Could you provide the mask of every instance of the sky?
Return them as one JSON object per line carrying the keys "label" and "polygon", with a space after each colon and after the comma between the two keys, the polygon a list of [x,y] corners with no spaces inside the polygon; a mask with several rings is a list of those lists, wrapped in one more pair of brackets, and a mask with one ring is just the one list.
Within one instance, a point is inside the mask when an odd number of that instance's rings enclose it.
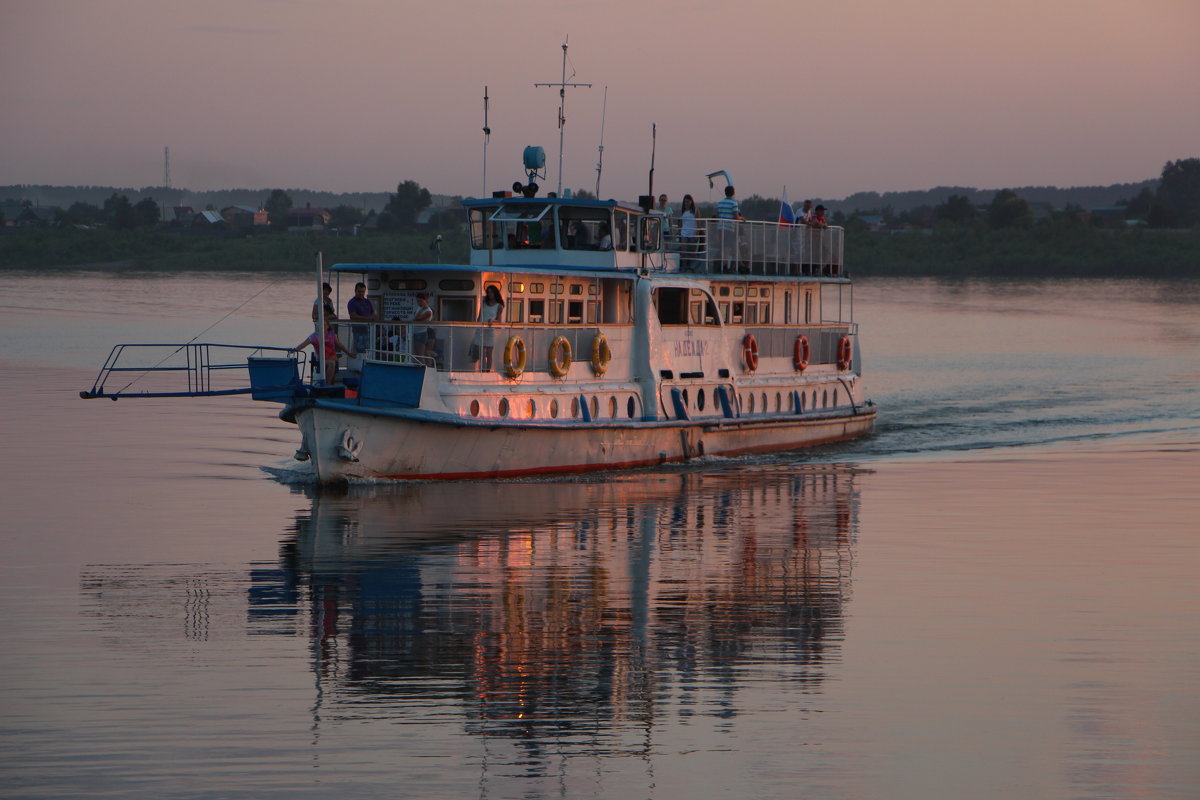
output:
{"label": "sky", "polygon": [[[159,186],[164,183],[164,148],[170,147],[171,185],[196,190],[279,187],[350,192],[394,191],[400,181],[413,179],[435,193],[476,195],[485,189],[484,87],[489,95],[486,189],[490,192],[523,179],[520,156],[526,144],[545,147],[548,173],[541,186],[595,189],[602,130],[601,196],[632,199],[648,190],[653,152],[654,191],[716,200],[705,174],[727,169],[740,195],[841,198],[855,192],[920,190],[940,186],[1005,187],[1103,185],[1157,178],[1167,161],[1200,155],[1200,0],[811,0],[775,1],[564,0],[0,0],[0,184]],[[560,81],[564,41],[569,45],[568,81],[592,85],[566,89],[563,170],[559,177],[558,90],[533,85]]]}

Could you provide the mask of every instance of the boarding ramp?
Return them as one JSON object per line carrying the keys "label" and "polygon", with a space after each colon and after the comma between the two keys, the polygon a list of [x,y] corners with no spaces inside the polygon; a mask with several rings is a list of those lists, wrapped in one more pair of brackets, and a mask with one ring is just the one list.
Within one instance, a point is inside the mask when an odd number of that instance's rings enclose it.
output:
{"label": "boarding ramp", "polygon": [[91,389],[79,392],[83,399],[92,399],[194,397],[252,394],[255,400],[282,400],[291,397],[302,384],[303,361],[289,348],[205,343],[163,344],[132,343],[115,345],[104,363]]}

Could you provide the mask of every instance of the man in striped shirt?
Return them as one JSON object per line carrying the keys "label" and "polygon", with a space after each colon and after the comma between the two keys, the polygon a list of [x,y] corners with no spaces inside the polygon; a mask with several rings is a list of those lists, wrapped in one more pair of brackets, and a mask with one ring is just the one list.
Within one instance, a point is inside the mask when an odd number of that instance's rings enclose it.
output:
{"label": "man in striped shirt", "polygon": [[735,266],[737,246],[737,239],[733,224],[735,220],[744,221],[744,217],[740,213],[740,208],[735,196],[735,189],[731,184],[725,187],[725,197],[716,203],[717,218],[719,221],[720,245],[723,271],[727,273],[735,271]]}

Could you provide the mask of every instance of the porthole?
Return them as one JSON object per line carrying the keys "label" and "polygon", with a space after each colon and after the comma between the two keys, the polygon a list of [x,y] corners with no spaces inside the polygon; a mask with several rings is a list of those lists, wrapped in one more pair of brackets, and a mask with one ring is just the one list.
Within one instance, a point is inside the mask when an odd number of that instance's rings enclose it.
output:
{"label": "porthole", "polygon": [[559,414],[559,408],[558,399],[553,399],[550,404],[550,414],[551,418],[557,418]]}
{"label": "porthole", "polygon": [[805,409],[806,394],[802,392],[799,394],[800,410],[802,413]]}
{"label": "porthole", "polygon": [[767,395],[764,391],[761,395],[761,406],[760,404],[761,412],[765,414],[768,412],[768,402]]}
{"label": "porthole", "polygon": [[781,393],[777,392],[775,396],[775,410],[777,413],[781,411],[782,407],[782,397]]}
{"label": "porthole", "polygon": [[706,404],[705,392],[703,388],[699,388],[697,394],[696,401],[697,409],[700,411],[704,411]]}
{"label": "porthole", "polygon": [[828,389],[822,391],[822,408],[828,408]]}
{"label": "porthole", "polygon": [[536,402],[533,398],[529,399],[527,409],[529,418],[532,419],[536,417]]}
{"label": "porthole", "polygon": [[814,410],[817,408],[817,390],[813,388],[812,395],[810,404],[810,408]]}
{"label": "porthole", "polygon": [[478,417],[480,413],[480,404],[478,400],[472,400],[470,406],[470,412],[473,417]]}
{"label": "porthole", "polygon": [[630,396],[627,402],[627,417],[632,420],[635,416],[636,409],[636,405],[634,397]]}
{"label": "porthole", "polygon": [[618,405],[616,396],[610,396],[609,401],[609,416],[614,419],[617,417],[618,409]]}
{"label": "porthole", "polygon": [[839,397],[838,390],[839,389],[835,388],[833,394],[833,406],[836,407],[839,405]]}
{"label": "porthole", "polygon": [[501,417],[507,417],[509,412],[509,402],[507,398],[501,398],[499,402],[499,412]]}
{"label": "porthole", "polygon": [[681,392],[681,397],[683,405],[686,409],[689,405],[689,392],[687,388],[683,388]]}
{"label": "porthole", "polygon": [[788,398],[788,412],[795,412],[795,393],[789,393]]}
{"label": "porthole", "polygon": [[579,414],[579,401],[578,397],[572,397],[571,410],[571,418],[578,418]]}
{"label": "porthole", "polygon": [[755,413],[755,397],[751,392],[749,395],[748,409],[748,413],[752,414]]}
{"label": "porthole", "polygon": [[598,398],[595,396],[593,396],[590,401],[591,412],[591,416],[593,420],[599,419],[599,411]]}

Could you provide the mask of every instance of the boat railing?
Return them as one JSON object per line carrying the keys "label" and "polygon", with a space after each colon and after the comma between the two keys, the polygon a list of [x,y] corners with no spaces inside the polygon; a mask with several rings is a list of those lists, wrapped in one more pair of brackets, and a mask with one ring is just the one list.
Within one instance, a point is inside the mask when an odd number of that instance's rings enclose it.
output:
{"label": "boat railing", "polygon": [[[167,344],[131,343],[114,346],[90,389],[80,393],[83,398],[158,397],[189,397],[246,394],[290,389],[300,383],[303,364],[289,348],[205,343]],[[257,379],[253,388],[249,385],[254,377],[247,372],[266,367],[260,375],[268,375],[267,383]]]}
{"label": "boat railing", "polygon": [[809,364],[835,364],[838,359],[838,345],[843,335],[857,336],[857,323],[837,323],[795,327],[763,326],[746,326],[746,333],[754,336],[758,347],[759,358],[774,357],[793,357],[798,337],[803,336],[808,339],[810,350]]}
{"label": "boat railing", "polygon": [[800,224],[752,221],[735,221],[704,218],[695,220],[695,236],[683,236],[678,220],[674,218],[667,241],[668,249],[679,254],[680,271],[710,274],[743,274],[775,276],[841,277],[843,273],[844,229],[836,226],[816,228]]}
{"label": "boat railing", "polygon": [[546,372],[550,365],[550,346],[560,336],[566,339],[574,361],[590,359],[593,340],[600,330],[596,325],[533,326],[505,323],[489,325],[453,323],[350,323],[338,322],[339,336],[348,347],[352,339],[352,327],[366,328],[365,341],[367,345],[357,354],[368,359],[428,366],[444,372],[505,372],[504,353],[510,339],[518,339],[525,350],[525,371]]}

